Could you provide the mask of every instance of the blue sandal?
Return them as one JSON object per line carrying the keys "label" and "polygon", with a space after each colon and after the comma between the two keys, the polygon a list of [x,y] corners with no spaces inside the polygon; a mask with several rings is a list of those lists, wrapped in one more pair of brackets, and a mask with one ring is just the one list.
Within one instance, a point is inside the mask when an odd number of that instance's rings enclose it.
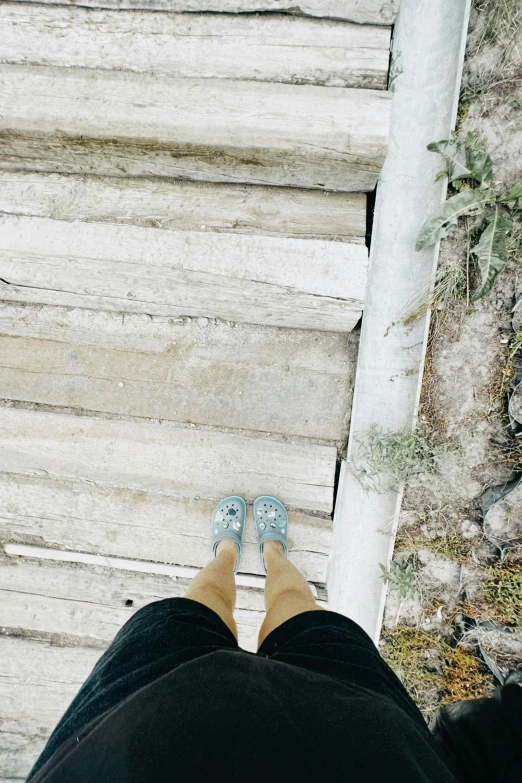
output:
{"label": "blue sandal", "polygon": [[220,501],[216,506],[213,512],[212,519],[212,543],[214,555],[216,555],[217,546],[221,540],[232,540],[237,544],[238,552],[234,573],[237,574],[240,566],[242,543],[245,525],[246,513],[246,504],[242,497],[234,496],[230,496]]}
{"label": "blue sandal", "polygon": [[263,555],[263,548],[266,541],[279,541],[283,547],[285,556],[288,557],[288,517],[287,512],[283,504],[275,498],[268,496],[260,496],[254,502],[254,515],[259,544],[259,552],[261,565],[264,573],[266,574],[266,568]]}

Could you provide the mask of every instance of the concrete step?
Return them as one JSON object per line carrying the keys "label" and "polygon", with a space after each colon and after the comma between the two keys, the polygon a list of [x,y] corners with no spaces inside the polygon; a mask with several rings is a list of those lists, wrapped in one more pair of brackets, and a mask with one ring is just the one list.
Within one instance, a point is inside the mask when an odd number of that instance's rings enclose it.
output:
{"label": "concrete step", "polygon": [[2,744],[0,780],[4,783],[24,781],[53,729],[78,691],[104,649],[84,647],[54,646],[51,642],[0,635],[0,711]]}

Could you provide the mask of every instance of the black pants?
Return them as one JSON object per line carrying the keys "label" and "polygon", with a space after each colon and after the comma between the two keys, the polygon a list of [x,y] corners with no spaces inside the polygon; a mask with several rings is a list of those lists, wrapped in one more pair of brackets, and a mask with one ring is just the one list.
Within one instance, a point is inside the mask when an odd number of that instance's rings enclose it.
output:
{"label": "black pants", "polygon": [[[240,649],[232,633],[216,613],[198,602],[183,598],[171,598],[150,604],[135,613],[121,629],[108,649],[101,657],[53,732],[47,744],[28,777],[28,781],[67,739],[94,719],[115,706],[140,689],[182,664],[217,650],[233,650],[245,655],[255,655]],[[270,633],[256,654],[305,668],[315,672],[358,684],[392,699],[417,722],[425,728],[423,717],[396,676],[384,661],[370,638],[356,623],[337,613],[328,611],[309,611],[290,619]]]}

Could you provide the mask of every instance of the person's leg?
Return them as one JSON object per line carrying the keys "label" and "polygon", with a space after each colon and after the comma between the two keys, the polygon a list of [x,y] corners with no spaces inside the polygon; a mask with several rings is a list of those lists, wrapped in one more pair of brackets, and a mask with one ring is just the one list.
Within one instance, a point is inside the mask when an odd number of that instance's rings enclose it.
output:
{"label": "person's leg", "polygon": [[236,543],[230,540],[221,540],[218,546],[215,559],[203,568],[192,581],[190,586],[185,593],[185,597],[198,602],[215,611],[231,631],[237,639],[237,626],[233,616],[236,599],[236,590],[234,570],[238,551]]}
{"label": "person's leg", "polygon": [[287,620],[306,611],[322,609],[317,604],[310,588],[304,577],[296,567],[285,557],[283,549],[280,543],[276,541],[268,541],[264,544],[263,553],[267,573],[264,596],[265,600],[266,616],[259,633],[258,642],[258,649],[272,631]]}

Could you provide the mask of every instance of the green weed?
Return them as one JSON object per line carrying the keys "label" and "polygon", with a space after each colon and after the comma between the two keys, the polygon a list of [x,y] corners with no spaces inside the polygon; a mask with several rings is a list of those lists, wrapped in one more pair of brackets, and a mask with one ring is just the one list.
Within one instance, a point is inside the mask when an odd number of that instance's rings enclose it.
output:
{"label": "green weed", "polygon": [[469,255],[474,257],[480,280],[479,284],[472,297],[474,302],[489,294],[499,273],[504,269],[513,253],[514,235],[514,219],[518,211],[522,210],[522,183],[517,183],[509,192],[498,196],[492,187],[493,177],[492,161],[484,148],[484,144],[471,132],[462,139],[455,133],[449,139],[429,144],[428,150],[440,154],[445,162],[445,169],[437,177],[445,177],[456,192],[447,199],[441,207],[428,217],[420,229],[416,245],[418,251],[435,244],[452,233],[458,227],[460,218],[485,214],[482,222],[474,230],[474,245],[468,248],[466,270],[466,290],[469,298]]}
{"label": "green weed", "polygon": [[389,584],[390,588],[399,594],[400,598],[404,599],[413,593],[415,585],[415,574],[411,563],[404,565],[392,560],[389,570],[383,564],[379,564],[381,571],[381,577],[385,583]]}

